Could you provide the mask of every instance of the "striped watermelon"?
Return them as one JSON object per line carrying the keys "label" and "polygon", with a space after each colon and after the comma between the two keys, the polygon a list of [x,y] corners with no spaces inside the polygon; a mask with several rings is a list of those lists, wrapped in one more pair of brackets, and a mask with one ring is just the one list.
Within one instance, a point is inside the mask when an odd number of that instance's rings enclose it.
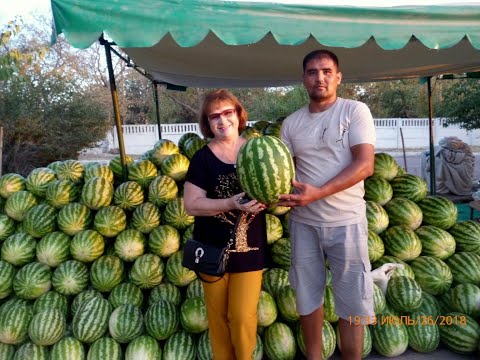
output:
{"label": "striped watermelon", "polygon": [[65,318],[68,316],[68,302],[67,297],[55,291],[51,290],[38,297],[34,302],[33,307],[34,314],[37,314],[41,312],[46,310],[57,309],[62,313]]}
{"label": "striped watermelon", "polygon": [[157,302],[161,300],[166,301],[172,303],[176,307],[180,305],[182,299],[182,295],[179,288],[174,285],[170,283],[162,283],[152,289],[151,290],[148,300],[148,305],[150,306]]}
{"label": "striped watermelon", "polygon": [[56,168],[55,171],[58,179],[63,180],[68,180],[73,182],[77,184],[81,182],[83,178],[84,167],[82,163],[76,160],[69,159],[61,162]]}
{"label": "striped watermelon", "polygon": [[441,260],[437,258],[428,256],[421,256],[408,263],[415,274],[415,280],[421,287],[423,291],[433,295],[440,295],[446,292],[451,286],[453,278],[450,268]]}
{"label": "striped watermelon", "polygon": [[[415,324],[410,324],[406,327],[408,335],[408,345],[417,352],[426,353],[435,351],[439,347],[440,339],[439,326],[433,322],[434,317],[427,313],[419,311],[416,311],[408,315],[411,320],[415,320]],[[429,319],[433,320],[429,324]]]}
{"label": "striped watermelon", "polygon": [[16,225],[14,221],[6,215],[0,214],[0,241],[2,241],[6,239],[14,233],[16,228]]}
{"label": "striped watermelon", "polygon": [[472,252],[480,255],[480,223],[472,220],[467,220],[455,224],[447,230],[454,237],[456,244],[456,252]]}
{"label": "striped watermelon", "polygon": [[280,314],[285,321],[289,322],[289,321],[293,322],[299,320],[300,316],[296,309],[296,297],[295,290],[288,286],[283,287],[285,288],[280,289],[276,297],[276,301]]}
{"label": "striped watermelon", "polygon": [[172,335],[165,343],[163,350],[163,355],[162,360],[177,360],[180,356],[182,360],[196,360],[196,339],[194,339],[192,335],[185,331],[180,330]]}
{"label": "striped watermelon", "polygon": [[160,225],[161,214],[157,206],[150,202],[146,202],[136,207],[132,215],[130,222],[131,226],[136,229],[145,234],[150,234],[154,229]]}
{"label": "striped watermelon", "polygon": [[278,268],[271,268],[263,273],[262,282],[262,289],[268,292],[273,296],[276,297],[281,289],[285,286],[289,286],[290,284],[288,276],[288,271]]}
{"label": "striped watermelon", "polygon": [[393,191],[393,197],[399,197],[407,199],[416,202],[426,197],[427,193],[427,185],[426,181],[422,178],[416,175],[410,174],[406,174],[397,176],[389,182]]}
{"label": "striped watermelon", "polygon": [[289,238],[282,238],[277,241],[270,247],[272,259],[275,264],[279,267],[283,269],[288,270],[290,267],[291,244]]}
{"label": "striped watermelon", "polygon": [[278,309],[275,300],[271,294],[263,290],[261,290],[258,304],[257,309],[258,322],[258,326],[263,327],[267,327],[271,325],[276,321],[278,314]]}
{"label": "striped watermelon", "polygon": [[179,230],[183,230],[194,223],[194,216],[188,215],[185,210],[183,198],[179,197],[170,201],[166,204],[165,209],[163,213],[163,222],[168,225],[170,225]]}
{"label": "striped watermelon", "polygon": [[64,206],[59,212],[57,216],[57,220],[58,228],[62,231],[68,235],[73,236],[82,231],[89,229],[92,221],[92,214],[90,209],[85,205],[78,203],[71,203]]}
{"label": "striped watermelon", "polygon": [[339,317],[336,312],[334,294],[332,285],[327,285],[325,286],[324,295],[324,319],[330,323],[334,323],[338,321]]}
{"label": "striped watermelon", "polygon": [[188,158],[182,154],[178,153],[179,154],[172,154],[165,158],[161,165],[160,169],[162,174],[169,176],[177,182],[181,182],[185,180],[186,176],[189,166],[190,162]]}
{"label": "striped watermelon", "polygon": [[175,228],[169,225],[160,225],[154,229],[151,233],[149,237],[148,244],[150,252],[163,258],[167,258],[180,249],[180,235],[179,231]]}
{"label": "striped watermelon", "polygon": [[368,225],[368,230],[375,232],[377,234],[379,234],[386,230],[389,224],[389,218],[387,213],[384,208],[380,205],[372,201],[366,201],[366,214]]}
{"label": "striped watermelon", "polygon": [[113,197],[113,201],[115,205],[127,211],[130,210],[134,210],[138,206],[143,203],[144,199],[144,195],[143,190],[139,183],[132,181],[128,181],[121,184],[115,189]]}
{"label": "striped watermelon", "polygon": [[121,259],[115,256],[109,255],[105,255],[95,260],[90,269],[90,282],[93,288],[101,292],[110,292],[117,285],[122,282],[124,275],[124,265]]}
{"label": "striped watermelon", "polygon": [[80,341],[75,338],[71,336],[66,336],[53,345],[50,352],[50,360],[82,360],[86,359],[86,353],[83,345]]}
{"label": "striped watermelon", "polygon": [[169,282],[177,286],[182,287],[189,285],[197,276],[195,272],[189,269],[182,266],[183,254],[183,250],[180,250],[169,257],[166,263],[165,272],[166,277]]}
{"label": "striped watermelon", "polygon": [[161,359],[162,355],[162,351],[158,341],[154,338],[147,335],[142,335],[137,337],[129,343],[126,349],[125,354],[125,360],[156,360]]}
{"label": "striped watermelon", "polygon": [[248,126],[241,132],[240,136],[243,138],[247,139],[260,137],[263,135],[262,132],[252,127],[248,127]]}
{"label": "striped watermelon", "polygon": [[453,202],[446,197],[438,196],[428,196],[417,203],[420,208],[423,214],[423,223],[426,225],[432,225],[440,228],[446,230],[453,226],[457,221],[458,212],[457,208]]}
{"label": "striped watermelon", "polygon": [[188,140],[185,144],[185,148],[183,152],[185,156],[189,159],[193,159],[192,158],[196,152],[206,145],[206,141],[198,137],[199,138],[192,138]]}
{"label": "striped watermelon", "polygon": [[25,217],[23,221],[24,230],[32,236],[36,238],[40,238],[54,231],[55,231],[57,223],[57,215],[58,211],[50,205],[46,204],[41,204],[35,206],[31,208],[26,212]]}
{"label": "striped watermelon", "polygon": [[51,278],[52,274],[50,269],[47,265],[36,262],[32,262],[22,267],[16,274],[13,281],[13,288],[16,296],[20,298],[30,300],[35,299],[50,290],[51,285]]}
{"label": "striped watermelon", "polygon": [[364,189],[365,193],[363,198],[368,201],[372,201],[382,206],[386,205],[393,197],[393,191],[391,186],[389,182],[383,178],[377,177],[371,177],[367,178],[364,182]]}
{"label": "striped watermelon", "polygon": [[156,255],[152,254],[145,254],[138,257],[135,261],[130,271],[129,276],[130,281],[141,289],[150,289],[158,285],[162,282],[165,267],[160,257]]}
{"label": "striped watermelon", "polygon": [[375,314],[382,314],[386,307],[386,299],[384,294],[382,290],[378,285],[374,283],[373,290],[374,310]]}
{"label": "striped watermelon", "polygon": [[422,249],[422,245],[420,240],[412,229],[404,225],[397,225],[389,228],[384,235],[384,245],[387,253],[394,256],[403,261],[410,261],[420,256]]}
{"label": "striped watermelon", "polygon": [[368,249],[369,259],[371,263],[375,262],[383,256],[385,251],[385,247],[383,242],[379,235],[373,231],[372,230],[368,230]]}
{"label": "striped watermelon", "polygon": [[13,289],[13,281],[15,274],[15,268],[9,263],[4,261],[0,261],[0,299],[6,298],[12,293]]}
{"label": "striped watermelon", "polygon": [[405,276],[397,276],[390,279],[387,286],[386,299],[389,304],[396,310],[402,313],[407,313],[415,311],[421,306],[422,300],[422,290],[418,283],[412,278]]}
{"label": "striped watermelon", "polygon": [[422,223],[423,216],[420,208],[417,204],[410,200],[403,198],[394,198],[384,207],[387,213],[389,218],[389,226],[401,225],[405,225],[414,230],[418,228]]}
{"label": "striped watermelon", "polygon": [[87,356],[87,360],[103,359],[114,360],[122,360],[123,358],[122,349],[119,343],[113,339],[109,337],[105,336],[100,338],[91,344],[89,348]]}
{"label": "striped watermelon", "polygon": [[94,297],[98,297],[103,298],[103,295],[99,292],[95,290],[91,289],[89,289],[81,292],[75,296],[71,304],[71,311],[70,311],[72,318],[74,317],[77,311],[82,304],[88,299]]}
{"label": "striped watermelon", "polygon": [[30,322],[33,317],[33,307],[26,302],[17,302],[9,304],[4,303],[0,310],[0,342],[6,344],[19,344],[28,339],[28,327]]}
{"label": "striped watermelon", "polygon": [[263,131],[269,124],[270,126],[270,122],[266,120],[259,120],[254,123],[253,122],[252,128],[260,132],[261,133],[263,133]]}
{"label": "striped watermelon", "polygon": [[[112,171],[115,177],[119,179],[122,178],[123,174],[123,167],[121,161],[121,157],[120,155],[116,155],[110,160],[108,165]],[[127,155],[125,155],[125,164],[128,169],[128,165],[134,162],[134,160],[131,156]]]}
{"label": "striped watermelon", "polygon": [[49,346],[54,344],[62,338],[66,329],[66,322],[65,317],[61,310],[53,308],[51,309],[46,309],[34,315],[29,325],[28,331],[30,339],[37,345],[44,346]]}
{"label": "striped watermelon", "polygon": [[173,141],[166,139],[161,139],[155,143],[151,156],[151,159],[155,166],[160,167],[164,161],[167,157],[173,154],[180,154],[180,149]]}
{"label": "striped watermelon", "polygon": [[118,234],[115,240],[114,247],[115,251],[115,255],[124,261],[128,262],[132,262],[144,254],[145,250],[146,240],[144,234],[137,230],[133,229],[127,229]]}
{"label": "striped watermelon", "polygon": [[291,207],[273,205],[268,208],[267,209],[267,213],[277,216],[279,216],[287,214],[291,209]]}
{"label": "striped watermelon", "polygon": [[180,152],[184,152],[185,148],[185,146],[184,146],[187,141],[193,138],[200,138],[200,136],[196,133],[190,132],[186,132],[188,133],[184,133],[179,139],[178,142],[178,146],[180,150]]}
{"label": "striped watermelon", "polygon": [[6,199],[8,198],[16,192],[25,190],[25,178],[18,174],[12,173],[8,173],[0,176],[0,196]]}
{"label": "striped watermelon", "polygon": [[75,260],[67,260],[59,265],[55,270],[52,277],[52,287],[59,293],[67,296],[72,295],[76,295],[85,290],[88,285],[88,270],[85,264]]}
{"label": "striped watermelon", "polygon": [[446,260],[446,264],[450,267],[453,277],[454,284],[469,283],[480,286],[480,255],[475,253],[467,252],[457,252],[450,257]]}
{"label": "striped watermelon", "polygon": [[188,298],[181,304],[180,311],[180,323],[184,330],[190,333],[199,334],[208,329],[208,325],[207,312],[205,301],[202,297],[191,297],[193,298]]}
{"label": "striped watermelon", "polygon": [[279,138],[272,136],[264,136],[257,138],[251,138],[243,145],[238,154],[236,164],[237,176],[242,188],[250,198],[255,199],[265,204],[270,205],[275,204],[278,200],[278,195],[291,193],[292,187],[291,182],[295,175],[295,171],[292,157],[288,149],[285,145]]}
{"label": "striped watermelon", "polygon": [[129,282],[119,284],[113,288],[109,295],[108,300],[114,309],[121,305],[130,304],[135,306],[141,309],[143,302],[144,298],[142,290],[137,286]]}
{"label": "striped watermelon", "polygon": [[464,354],[472,354],[478,350],[478,344],[480,341],[480,326],[476,320],[468,315],[457,312],[449,312],[444,315],[446,319],[450,319],[451,323],[439,326],[441,341],[451,350],[457,353]]}
{"label": "striped watermelon", "polygon": [[105,164],[93,164],[95,165],[86,166],[84,170],[84,182],[86,182],[92,178],[95,177],[102,177],[109,181],[109,182],[113,183],[114,179],[114,175],[113,172],[109,166]]}
{"label": "striped watermelon", "polygon": [[119,306],[111,313],[108,324],[109,332],[113,339],[114,339],[119,343],[128,343],[138,336],[142,334],[143,328],[143,314],[139,308],[131,304],[125,304]]}
{"label": "striped watermelon", "polygon": [[93,210],[98,210],[111,204],[113,197],[113,191],[114,193],[113,185],[106,179],[102,177],[93,177],[85,183],[82,189],[81,198],[83,203],[88,207]]}
{"label": "striped watermelon", "polygon": [[115,237],[125,229],[127,225],[127,218],[126,214],[124,210],[117,206],[109,206],[101,209],[97,212],[94,218],[94,229],[102,235],[106,237]]}
{"label": "striped watermelon", "polygon": [[43,263],[47,265],[52,268],[56,267],[65,261],[69,259],[70,255],[70,247],[71,241],[70,237],[66,234],[60,231],[56,231],[46,235],[40,240],[36,246],[36,257],[38,262]]}
{"label": "striped watermelon", "polygon": [[282,238],[283,234],[283,228],[280,220],[277,216],[270,214],[266,214],[266,219],[267,239],[267,243],[270,245],[274,243],[281,238]]}
{"label": "striped watermelon", "polygon": [[185,295],[185,298],[197,297],[204,297],[204,291],[203,286],[201,280],[197,278],[198,279],[193,280],[187,287]]}
{"label": "striped watermelon", "polygon": [[179,323],[179,317],[178,310],[171,303],[161,300],[150,306],[149,306],[144,316],[144,323],[147,334],[158,340],[164,340],[170,337],[177,330]]}
{"label": "striped watermelon", "polygon": [[71,241],[70,246],[70,251],[72,258],[81,262],[85,263],[89,263],[94,261],[98,258],[103,255],[105,246],[105,241],[101,234],[94,230],[86,230],[78,232]]}
{"label": "striped watermelon", "polygon": [[174,179],[169,176],[165,175],[161,175],[154,178],[150,184],[148,190],[148,201],[161,208],[166,205],[170,201],[176,199],[178,194],[178,187]]}
{"label": "striped watermelon", "polygon": [[402,264],[402,267],[399,267],[395,269],[392,275],[392,277],[399,276],[407,276],[412,278],[412,279],[416,278],[413,271],[407,263],[399,259],[394,256],[386,255],[384,255],[378,260],[372,264],[374,269],[378,268],[387,263],[397,263]]}
{"label": "striped watermelon", "polygon": [[74,337],[84,343],[90,344],[103,336],[108,329],[108,322],[111,312],[111,306],[106,299],[98,297],[93,297],[84,301],[77,310],[74,316],[71,324]]}
{"label": "striped watermelon", "polygon": [[422,291],[422,304],[418,310],[417,308],[417,311],[424,313],[435,318],[441,315],[440,307],[439,302],[436,297],[430,294],[425,291]]}
{"label": "striped watermelon", "polygon": [[451,290],[451,300],[452,310],[458,312],[468,315],[474,318],[480,317],[480,288],[475,285],[466,283],[468,284],[459,284]]}
{"label": "striped watermelon", "polygon": [[432,256],[437,258],[441,260],[444,260],[451,256],[456,250],[456,243],[454,237],[450,234],[444,230],[434,226],[428,225],[424,225],[415,230],[415,232],[422,244],[422,254],[428,256]]}
{"label": "striped watermelon", "polygon": [[15,266],[22,266],[27,264],[31,262],[35,257],[35,250],[37,245],[37,241],[31,236],[25,233],[15,233],[5,240],[1,247],[1,259]]}
{"label": "striped watermelon", "polygon": [[45,346],[37,345],[32,342],[26,342],[21,345],[17,350],[12,358],[14,360],[49,360],[49,348]]}
{"label": "striped watermelon", "polygon": [[272,323],[272,325],[265,329],[264,338],[264,342],[263,342],[265,354],[271,359],[293,360],[295,358],[297,346],[295,337],[293,332],[286,324],[279,322]]}
{"label": "striped watermelon", "polygon": [[138,160],[128,165],[128,180],[137,182],[143,187],[141,188],[147,189],[152,180],[157,176],[157,169],[152,161],[146,160]]}
{"label": "striped watermelon", "polygon": [[[200,360],[213,360],[213,355],[211,345],[209,330],[207,330],[200,335],[197,344],[197,358]],[[258,339],[259,337],[257,333],[257,335],[257,342],[258,344]],[[262,360],[262,358],[258,359]]]}
{"label": "striped watermelon", "polygon": [[386,153],[376,153],[374,161],[374,171],[373,176],[379,177],[385,179],[386,181],[390,181],[397,176],[398,172],[398,165],[394,157]]}
{"label": "striped watermelon", "polygon": [[53,170],[44,167],[40,167],[32,170],[27,177],[25,181],[25,186],[26,190],[39,197],[43,198],[50,183],[57,179],[56,174]]}
{"label": "striped watermelon", "polygon": [[388,321],[383,322],[379,321],[374,325],[370,326],[372,338],[372,343],[375,350],[380,354],[387,357],[395,357],[404,353],[408,346],[408,333],[405,325],[401,323],[395,323]]}
{"label": "striped watermelon", "polygon": [[77,200],[79,193],[78,187],[72,181],[68,180],[56,180],[48,185],[45,195],[46,202],[54,208],[59,209],[68,204],[73,202]]}
{"label": "striped watermelon", "polygon": [[282,123],[278,122],[273,122],[275,123],[271,123],[263,129],[263,135],[268,135],[273,136],[279,138],[281,138],[281,134],[280,134]]}
{"label": "striped watermelon", "polygon": [[7,215],[11,218],[17,221],[23,221],[24,218],[27,211],[38,204],[38,200],[33,194],[28,191],[18,191],[10,196],[6,201],[4,210]]}

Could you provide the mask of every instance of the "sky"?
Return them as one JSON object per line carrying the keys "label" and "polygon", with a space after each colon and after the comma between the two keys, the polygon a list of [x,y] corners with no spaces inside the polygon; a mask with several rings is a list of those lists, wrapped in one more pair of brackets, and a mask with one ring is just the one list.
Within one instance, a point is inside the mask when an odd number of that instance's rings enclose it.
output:
{"label": "sky", "polygon": [[[480,3],[480,0],[394,0],[313,0],[275,0],[275,2],[282,3],[296,3],[311,4],[334,5],[373,6],[388,6],[411,5],[453,4]],[[20,14],[27,22],[30,17],[36,13],[40,13],[47,16],[51,13],[50,6],[50,0],[0,0],[0,28],[7,22],[13,19]],[[266,1],[264,0],[232,0],[235,1]]]}

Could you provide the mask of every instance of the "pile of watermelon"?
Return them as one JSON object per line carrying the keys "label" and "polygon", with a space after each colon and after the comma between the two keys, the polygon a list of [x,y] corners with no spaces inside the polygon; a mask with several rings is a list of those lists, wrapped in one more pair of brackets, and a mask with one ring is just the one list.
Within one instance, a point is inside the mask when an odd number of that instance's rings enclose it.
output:
{"label": "pile of watermelon", "polygon": [[[50,359],[54,360],[87,359],[212,359],[202,285],[195,273],[181,266],[183,244],[192,234],[195,219],[184,211],[182,195],[183,184],[190,159],[207,141],[189,132],[176,144],[168,140],[161,140],[137,161],[127,155],[128,179],[122,181],[122,169],[118,155],[108,163],[82,163],[76,160],[59,161],[33,171],[26,177],[16,174],[6,174],[0,177],[0,359]],[[441,340],[455,352],[472,353],[478,350],[480,335],[479,317],[480,313],[480,230],[475,222],[456,223],[456,214],[448,200],[440,197],[426,197],[426,188],[421,181],[399,174],[399,166],[385,155],[377,155],[375,176],[366,182],[367,213],[369,224],[369,255],[375,268],[387,262],[401,262],[405,267],[396,270],[385,294],[376,286],[374,290],[377,315],[388,320],[403,316],[443,316],[458,322],[447,325],[419,326],[380,323],[365,328],[364,356],[374,350],[386,356],[400,354],[409,346],[417,351],[433,351]],[[267,231],[274,267],[265,269],[258,311],[258,333],[254,359],[289,360],[306,353],[295,305],[295,291],[289,286],[290,244],[287,222],[289,208],[272,206],[267,213]],[[323,335],[324,359],[331,357],[339,344],[332,286],[329,276],[325,297],[325,317]],[[244,137],[278,136],[279,125],[259,123],[258,128],[247,128]]]}

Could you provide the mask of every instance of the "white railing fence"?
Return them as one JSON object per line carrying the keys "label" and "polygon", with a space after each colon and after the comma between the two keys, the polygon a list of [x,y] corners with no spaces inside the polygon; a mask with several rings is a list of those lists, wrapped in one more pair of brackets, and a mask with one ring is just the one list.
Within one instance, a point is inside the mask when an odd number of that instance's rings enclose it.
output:
{"label": "white railing fence", "polygon": [[[406,149],[428,149],[429,145],[429,123],[428,119],[375,119],[377,138],[376,149],[402,149],[402,133]],[[153,148],[154,144],[158,141],[159,137],[158,132],[158,125],[148,125],[127,125],[123,126],[123,132],[126,154],[139,155]],[[455,136],[471,146],[480,146],[480,129],[467,132],[467,131],[457,126],[452,126],[444,127],[445,120],[439,119],[434,119],[434,141],[436,146],[442,138],[449,136]],[[162,138],[171,140],[177,143],[180,138],[184,133],[191,132],[201,135],[198,124],[194,123],[185,123],[181,124],[162,124],[161,127]],[[119,148],[116,128],[114,127],[108,134],[101,147],[101,152],[111,152]],[[255,122],[248,122],[251,125]]]}

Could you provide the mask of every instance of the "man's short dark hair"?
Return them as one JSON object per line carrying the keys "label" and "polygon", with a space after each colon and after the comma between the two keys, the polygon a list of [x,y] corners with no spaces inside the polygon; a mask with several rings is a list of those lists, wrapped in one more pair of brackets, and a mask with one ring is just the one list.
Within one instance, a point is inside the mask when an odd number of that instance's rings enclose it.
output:
{"label": "man's short dark hair", "polygon": [[320,49],[322,50],[315,50],[309,53],[304,57],[303,62],[303,69],[304,73],[307,63],[314,59],[318,58],[319,59],[323,58],[327,58],[331,59],[334,63],[336,67],[336,70],[339,71],[339,63],[338,58],[335,53],[332,52],[328,50]]}

